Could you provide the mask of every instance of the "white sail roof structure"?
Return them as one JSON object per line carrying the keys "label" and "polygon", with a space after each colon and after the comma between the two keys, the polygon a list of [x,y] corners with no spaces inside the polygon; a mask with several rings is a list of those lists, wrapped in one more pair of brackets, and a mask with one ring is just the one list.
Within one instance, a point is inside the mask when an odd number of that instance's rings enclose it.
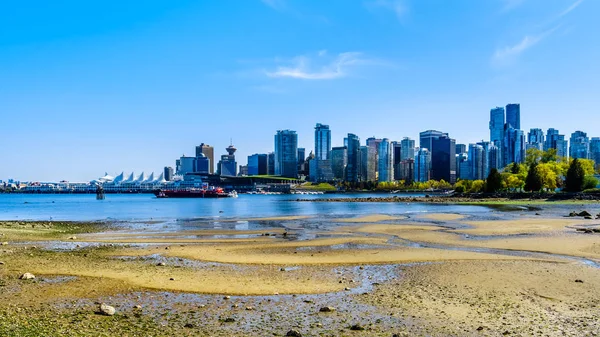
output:
{"label": "white sail roof structure", "polygon": [[114,183],[118,183],[122,182],[125,178],[125,176],[124,172],[120,172],[122,173],[120,174],[116,177],[115,177],[113,181]]}
{"label": "white sail roof structure", "polygon": [[103,182],[112,182],[115,178],[109,175],[105,171],[105,175],[102,177],[98,178],[98,180],[96,181]]}
{"label": "white sail roof structure", "polygon": [[152,172],[149,177],[147,177],[144,181],[143,179],[143,183],[150,183],[154,181],[155,180],[154,173],[155,172]]}
{"label": "white sail roof structure", "polygon": [[134,182],[139,183],[140,183],[146,180],[147,178],[146,174],[143,171],[134,181]]}
{"label": "white sail roof structure", "polygon": [[122,182],[126,183],[130,183],[134,182],[135,178],[135,176],[134,172],[132,172],[127,179]]}
{"label": "white sail roof structure", "polygon": [[161,173],[157,179],[153,181],[155,182],[153,183],[165,183],[167,182],[164,177],[164,173]]}

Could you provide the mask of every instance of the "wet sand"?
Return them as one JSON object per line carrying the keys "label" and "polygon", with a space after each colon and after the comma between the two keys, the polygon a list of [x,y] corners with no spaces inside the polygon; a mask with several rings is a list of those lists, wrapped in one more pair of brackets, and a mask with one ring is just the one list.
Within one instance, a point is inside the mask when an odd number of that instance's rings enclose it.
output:
{"label": "wet sand", "polygon": [[[0,224],[0,266],[0,336],[83,336],[103,331],[126,335],[243,336],[284,335],[293,328],[304,335],[401,336],[486,336],[509,335],[582,336],[599,333],[600,289],[600,263],[600,234],[586,234],[575,230],[595,225],[593,220],[513,214],[494,215],[426,214],[409,219],[400,215],[375,215],[337,219],[294,217],[255,220],[259,230],[237,230],[210,229],[210,220],[201,229],[158,231],[120,230],[101,225],[96,233],[91,225],[20,223]],[[117,316],[107,317],[95,315],[96,302],[109,302],[117,307]],[[38,279],[29,282],[17,279],[24,272],[34,273]],[[319,307],[336,307],[333,313],[319,313]],[[331,224],[324,227],[312,227],[314,221]],[[349,330],[356,323],[365,330]]]}

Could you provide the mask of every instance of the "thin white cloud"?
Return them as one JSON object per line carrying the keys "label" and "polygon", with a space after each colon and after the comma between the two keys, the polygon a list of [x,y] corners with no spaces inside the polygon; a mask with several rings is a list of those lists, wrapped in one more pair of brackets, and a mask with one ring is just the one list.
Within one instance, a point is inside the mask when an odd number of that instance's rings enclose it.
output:
{"label": "thin white cloud", "polygon": [[408,12],[408,7],[404,0],[375,0],[373,1],[369,1],[365,3],[368,9],[385,9],[393,12],[398,19],[400,20],[404,19]]}
{"label": "thin white cloud", "polygon": [[558,26],[537,35],[528,35],[523,38],[519,43],[496,50],[496,51],[493,57],[493,60],[496,64],[509,62],[513,61],[521,54],[527,50],[534,46],[547,37],[560,27]]}
{"label": "thin white cloud", "polygon": [[290,65],[277,67],[275,71],[267,71],[266,76],[274,78],[289,78],[309,80],[331,80],[348,76],[350,68],[355,65],[368,63],[368,60],[361,58],[362,54],[358,52],[347,52],[338,54],[333,60],[326,60],[323,63],[323,59],[327,59],[327,54],[319,52],[317,59],[312,59],[306,56],[299,56],[294,58],[290,61]]}
{"label": "thin white cloud", "polygon": [[584,0],[577,0],[569,7],[558,15],[558,18],[560,18],[568,14],[579,6]]}
{"label": "thin white cloud", "polygon": [[508,12],[522,5],[525,1],[526,0],[502,0],[504,3],[504,5],[501,11],[503,13]]}

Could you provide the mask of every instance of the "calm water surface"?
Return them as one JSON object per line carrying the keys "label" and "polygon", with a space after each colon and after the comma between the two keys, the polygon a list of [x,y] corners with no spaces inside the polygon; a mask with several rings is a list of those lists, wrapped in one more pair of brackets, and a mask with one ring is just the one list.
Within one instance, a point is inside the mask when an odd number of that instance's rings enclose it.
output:
{"label": "calm water surface", "polygon": [[97,220],[112,220],[135,221],[205,218],[232,218],[269,217],[299,215],[359,215],[380,213],[381,214],[401,214],[427,212],[446,212],[475,213],[490,212],[487,207],[460,205],[443,205],[395,203],[386,203],[302,202],[288,201],[299,198],[362,197],[381,197],[387,195],[375,194],[314,195],[241,195],[237,198],[215,199],[158,199],[153,195],[145,194],[127,195],[107,194],[105,200],[96,200],[94,195],[40,195],[0,194],[0,220]]}

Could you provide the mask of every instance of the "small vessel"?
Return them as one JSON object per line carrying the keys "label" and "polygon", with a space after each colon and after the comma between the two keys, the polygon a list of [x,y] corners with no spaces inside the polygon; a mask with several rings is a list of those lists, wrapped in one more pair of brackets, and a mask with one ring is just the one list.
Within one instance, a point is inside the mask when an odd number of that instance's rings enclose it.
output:
{"label": "small vessel", "polygon": [[234,198],[238,198],[238,193],[234,190],[228,193],[229,198],[230,197]]}
{"label": "small vessel", "polygon": [[[222,198],[233,197],[232,193],[226,193],[222,188],[218,187],[210,187],[208,188],[191,188],[181,189],[163,190],[159,190],[153,191],[157,198]],[[234,194],[237,196],[237,193]]]}

